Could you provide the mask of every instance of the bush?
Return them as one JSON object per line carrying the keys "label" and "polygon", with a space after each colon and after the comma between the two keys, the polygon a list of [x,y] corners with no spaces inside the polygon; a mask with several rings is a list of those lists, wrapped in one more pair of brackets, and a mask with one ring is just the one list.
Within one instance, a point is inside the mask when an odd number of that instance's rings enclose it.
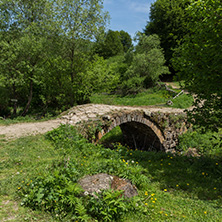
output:
{"label": "bush", "polygon": [[192,131],[188,131],[188,132],[179,137],[179,144],[178,148],[183,150],[187,150],[189,147],[194,148],[196,148],[199,152],[204,153],[211,153],[209,154],[216,153],[222,153],[222,138],[219,133],[211,132],[202,133],[200,129],[198,130]]}

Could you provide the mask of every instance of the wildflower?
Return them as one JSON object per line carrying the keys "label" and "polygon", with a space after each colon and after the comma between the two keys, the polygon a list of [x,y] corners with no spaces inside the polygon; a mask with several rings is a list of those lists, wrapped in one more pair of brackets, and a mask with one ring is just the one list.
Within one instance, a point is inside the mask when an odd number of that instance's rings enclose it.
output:
{"label": "wildflower", "polygon": [[173,157],[170,157],[170,159],[173,159]]}
{"label": "wildflower", "polygon": [[149,204],[145,203],[146,206]]}
{"label": "wildflower", "polygon": [[152,201],[152,203],[155,203],[155,201]]}
{"label": "wildflower", "polygon": [[171,163],[168,163],[168,165],[171,165]]}
{"label": "wildflower", "polygon": [[203,175],[206,173],[202,172],[202,176]]}
{"label": "wildflower", "polygon": [[187,183],[187,186],[189,186],[189,183]]}
{"label": "wildflower", "polygon": [[163,166],[163,164],[159,164],[162,166]]}
{"label": "wildflower", "polygon": [[214,187],[214,190],[216,190],[216,187]]}
{"label": "wildflower", "polygon": [[157,199],[158,198],[153,199],[156,201]]}
{"label": "wildflower", "polygon": [[127,165],[128,165],[127,161],[126,164]]}
{"label": "wildflower", "polygon": [[133,159],[131,162],[134,163]]}
{"label": "wildflower", "polygon": [[20,187],[18,187],[18,190],[22,188]]}
{"label": "wildflower", "polygon": [[129,154],[132,155],[132,153]]}
{"label": "wildflower", "polygon": [[207,214],[206,210],[205,212],[204,210],[204,214]]}
{"label": "wildflower", "polygon": [[148,195],[148,192],[146,190],[145,195]]}
{"label": "wildflower", "polygon": [[152,196],[156,195],[154,194],[154,193],[150,195]]}
{"label": "wildflower", "polygon": [[125,162],[124,158],[123,161],[124,162]]}
{"label": "wildflower", "polygon": [[151,160],[147,161],[150,162],[151,162]]}
{"label": "wildflower", "polygon": [[29,186],[29,183],[27,183],[27,186]]}
{"label": "wildflower", "polygon": [[167,192],[167,189],[164,189],[165,192]]}
{"label": "wildflower", "polygon": [[138,162],[135,163],[138,164]]}
{"label": "wildflower", "polygon": [[168,216],[168,214],[165,214],[165,216]]}
{"label": "wildflower", "polygon": [[215,164],[218,165],[218,163]]}
{"label": "wildflower", "polygon": [[86,195],[88,195],[90,194],[86,191],[85,190],[84,195],[88,196]]}
{"label": "wildflower", "polygon": [[178,183],[176,186],[177,187],[179,187]]}
{"label": "wildflower", "polygon": [[153,198],[150,199],[153,200]]}
{"label": "wildflower", "polygon": [[161,214],[164,212],[162,211],[158,212]]}
{"label": "wildflower", "polygon": [[24,181],[21,182],[24,183]]}

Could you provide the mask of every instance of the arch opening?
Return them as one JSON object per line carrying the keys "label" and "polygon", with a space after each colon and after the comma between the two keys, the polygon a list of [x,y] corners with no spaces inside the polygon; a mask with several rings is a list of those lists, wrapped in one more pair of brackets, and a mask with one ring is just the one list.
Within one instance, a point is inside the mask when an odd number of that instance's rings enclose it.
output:
{"label": "arch opening", "polygon": [[129,122],[121,124],[120,123],[120,127],[122,131],[125,143],[134,149],[137,149],[151,151],[151,150],[160,151],[164,150],[159,138],[158,137],[152,129],[148,126],[142,123],[131,121],[133,122]]}

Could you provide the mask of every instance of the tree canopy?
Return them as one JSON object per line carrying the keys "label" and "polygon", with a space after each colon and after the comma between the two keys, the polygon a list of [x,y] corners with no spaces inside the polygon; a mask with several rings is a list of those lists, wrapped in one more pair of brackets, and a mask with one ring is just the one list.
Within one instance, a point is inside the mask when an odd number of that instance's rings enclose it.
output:
{"label": "tree canopy", "polygon": [[177,47],[179,39],[180,41],[188,31],[187,26],[188,17],[185,10],[186,6],[189,5],[190,0],[157,0],[151,5],[150,12],[150,18],[143,32],[147,35],[157,34],[160,38],[161,46],[164,50],[167,64],[172,69],[170,60],[172,59],[173,50]]}
{"label": "tree canopy", "polygon": [[220,0],[208,0],[204,1],[198,0],[192,0],[191,3],[186,10],[190,18],[188,25],[189,34],[185,36],[179,48],[175,51],[174,58],[174,66],[180,73],[181,79],[185,80],[185,87],[196,96],[195,104],[196,108],[188,114],[195,118],[195,122],[208,128],[217,129],[222,126],[221,119],[222,115],[222,59],[221,55],[222,49],[222,6]]}
{"label": "tree canopy", "polygon": [[25,115],[31,106],[39,107],[40,111],[46,109],[48,106],[53,107],[67,108],[72,105],[86,101],[88,93],[86,88],[80,87],[83,83],[82,73],[87,72],[87,66],[95,62],[91,54],[92,42],[99,38],[101,31],[105,30],[105,26],[107,21],[107,13],[103,11],[103,0],[93,0],[89,1],[83,0],[38,0],[34,1],[30,0],[4,0],[0,2],[0,95],[5,96],[0,99],[1,115],[7,114],[9,108],[16,101],[14,105],[14,115],[17,111],[17,107],[20,107],[20,114]]}

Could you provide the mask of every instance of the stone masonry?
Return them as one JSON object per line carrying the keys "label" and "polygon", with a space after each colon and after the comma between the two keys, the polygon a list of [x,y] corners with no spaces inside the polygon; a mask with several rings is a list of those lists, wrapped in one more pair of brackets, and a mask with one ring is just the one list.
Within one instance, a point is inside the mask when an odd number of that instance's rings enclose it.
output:
{"label": "stone masonry", "polygon": [[87,104],[74,107],[67,111],[61,118],[63,124],[77,125],[84,136],[93,142],[97,142],[99,140],[107,133],[117,126],[120,126],[124,136],[125,140],[131,147],[146,150],[169,151],[175,148],[178,143],[178,136],[187,130],[190,126],[187,122],[184,110],[180,109],[167,108],[145,107],[140,107],[118,106],[98,104]]}

